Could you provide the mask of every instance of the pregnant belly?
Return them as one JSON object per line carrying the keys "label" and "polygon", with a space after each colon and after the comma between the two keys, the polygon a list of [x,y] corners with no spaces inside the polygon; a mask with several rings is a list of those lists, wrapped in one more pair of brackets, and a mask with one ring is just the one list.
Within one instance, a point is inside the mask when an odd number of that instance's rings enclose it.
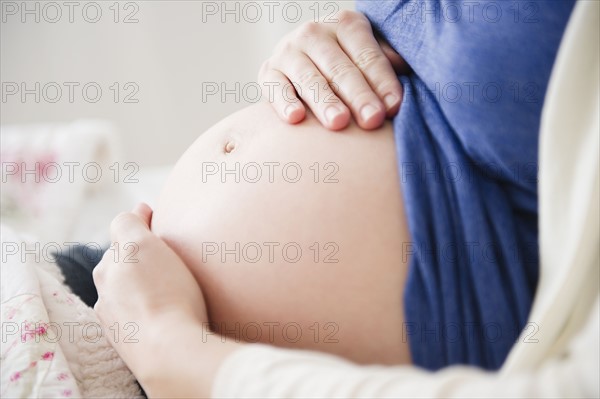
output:
{"label": "pregnant belly", "polygon": [[402,249],[409,240],[398,179],[392,128],[389,123],[378,131],[366,132],[353,125],[340,133],[324,130],[312,116],[300,125],[292,126],[281,122],[267,104],[257,104],[230,116],[200,136],[177,163],[163,191],[153,217],[152,229],[178,253],[190,268],[204,292],[212,328],[232,339],[269,343],[279,346],[319,350],[339,355],[360,363],[400,364],[410,362],[403,326],[402,296],[407,264]]}

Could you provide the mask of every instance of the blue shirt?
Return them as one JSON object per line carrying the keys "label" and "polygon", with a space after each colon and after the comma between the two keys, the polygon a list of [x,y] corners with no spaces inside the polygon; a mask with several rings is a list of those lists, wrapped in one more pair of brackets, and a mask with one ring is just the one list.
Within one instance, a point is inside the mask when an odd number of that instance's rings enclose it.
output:
{"label": "blue shirt", "polygon": [[412,67],[412,74],[400,78],[406,94],[394,124],[399,172],[411,238],[403,250],[410,260],[404,299],[406,325],[403,339],[408,339],[414,364],[433,370],[453,364],[468,364],[490,369],[499,369],[524,327],[535,333],[536,325],[526,325],[538,279],[538,213],[537,196],[538,140],[542,106],[551,71],[561,39],[575,1],[504,1],[396,0],[392,1],[357,1],[358,9],[367,15],[374,26]]}

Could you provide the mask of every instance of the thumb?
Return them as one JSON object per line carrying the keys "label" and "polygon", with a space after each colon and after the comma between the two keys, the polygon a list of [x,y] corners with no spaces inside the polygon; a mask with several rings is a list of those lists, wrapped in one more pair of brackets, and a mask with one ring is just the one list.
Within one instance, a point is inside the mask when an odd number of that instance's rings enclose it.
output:
{"label": "thumb", "polygon": [[146,225],[146,226],[150,228],[153,211],[146,203],[140,203],[136,205],[132,211],[132,213],[139,217]]}
{"label": "thumb", "polygon": [[138,214],[131,212],[123,212],[118,215],[112,220],[110,228],[111,241],[114,243],[118,243],[122,245],[129,242],[137,243],[141,242],[147,235],[151,233],[149,229],[148,224],[143,213]]}

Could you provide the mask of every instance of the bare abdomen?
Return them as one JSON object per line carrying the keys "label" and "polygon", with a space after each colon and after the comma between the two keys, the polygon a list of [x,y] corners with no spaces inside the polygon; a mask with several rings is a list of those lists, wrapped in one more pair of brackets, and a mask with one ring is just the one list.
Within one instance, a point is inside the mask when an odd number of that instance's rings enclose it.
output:
{"label": "bare abdomen", "polygon": [[407,265],[401,250],[408,237],[398,178],[392,128],[388,123],[381,130],[366,132],[353,125],[340,133],[325,130],[312,116],[299,125],[293,126],[281,122],[267,104],[257,104],[230,116],[199,137],[178,162],[164,189],[153,217],[153,231],[169,243],[190,267],[205,294],[210,318],[216,328],[233,339],[237,336],[245,340],[272,343],[279,346],[320,350],[343,356],[360,363],[409,363],[407,343],[402,340],[402,296]]}

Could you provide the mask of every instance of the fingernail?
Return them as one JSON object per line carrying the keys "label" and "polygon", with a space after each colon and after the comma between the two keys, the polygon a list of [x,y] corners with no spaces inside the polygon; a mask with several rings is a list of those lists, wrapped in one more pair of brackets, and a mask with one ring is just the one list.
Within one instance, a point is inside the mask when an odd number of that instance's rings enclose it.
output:
{"label": "fingernail", "polygon": [[361,108],[360,114],[363,120],[363,121],[367,121],[380,110],[371,104],[367,104]]}
{"label": "fingernail", "polygon": [[325,113],[325,117],[327,121],[332,125],[334,121],[338,116],[342,115],[342,111],[337,108],[338,107],[333,106],[329,106],[326,110]]}
{"label": "fingernail", "polygon": [[285,117],[288,118],[297,108],[298,107],[294,104],[290,104],[285,107],[284,112]]}
{"label": "fingernail", "polygon": [[396,105],[399,99],[396,95],[392,94],[389,94],[384,97],[384,102],[387,109],[389,109]]}

